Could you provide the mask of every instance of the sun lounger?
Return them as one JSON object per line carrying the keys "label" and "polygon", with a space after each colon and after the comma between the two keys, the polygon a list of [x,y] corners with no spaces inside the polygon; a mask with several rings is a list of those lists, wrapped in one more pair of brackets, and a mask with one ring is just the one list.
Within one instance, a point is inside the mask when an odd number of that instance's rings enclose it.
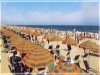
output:
{"label": "sun lounger", "polygon": [[94,53],[89,53],[89,55],[94,56]]}

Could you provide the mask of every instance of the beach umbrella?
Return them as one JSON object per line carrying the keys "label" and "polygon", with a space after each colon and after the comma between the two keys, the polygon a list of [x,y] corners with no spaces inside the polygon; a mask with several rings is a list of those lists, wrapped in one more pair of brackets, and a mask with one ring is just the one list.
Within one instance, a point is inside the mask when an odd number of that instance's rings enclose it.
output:
{"label": "beach umbrella", "polygon": [[65,38],[65,41],[64,39],[62,43],[65,44],[67,43],[69,45],[77,45],[76,41],[73,39],[69,37],[67,38]]}
{"label": "beach umbrella", "polygon": [[24,33],[25,31],[25,29],[21,29],[20,32]]}
{"label": "beach umbrella", "polygon": [[10,33],[9,32],[9,31],[5,29],[4,28],[3,33],[6,37],[6,34]]}
{"label": "beach umbrella", "polygon": [[[52,69],[54,66],[53,56],[49,53],[51,52],[47,52],[49,51],[47,50],[42,47],[38,47],[28,53],[26,55],[22,60],[21,62],[25,65],[27,65],[29,67],[34,69],[34,68],[38,69],[43,68],[47,68],[47,67]],[[50,69],[49,68],[49,70],[50,70]]]}
{"label": "beach umbrella", "polygon": [[58,43],[58,41],[62,41],[63,39],[59,36],[55,36],[50,40],[53,41],[57,41],[57,45]]}
{"label": "beach umbrella", "polygon": [[43,37],[43,39],[46,39],[51,40],[53,36],[50,34],[45,34]]}
{"label": "beach umbrella", "polygon": [[59,36],[55,36],[50,40],[55,41],[62,41],[63,39]]}
{"label": "beach umbrella", "polygon": [[56,68],[55,68],[51,71],[50,75],[57,75],[55,74],[64,75],[81,75],[79,74],[84,75],[84,71],[76,65],[74,64],[70,64],[69,62],[69,64],[66,62],[64,63],[59,64]]}
{"label": "beach umbrella", "polygon": [[4,34],[7,30],[3,28],[2,33]]}
{"label": "beach umbrella", "polygon": [[22,53],[26,53],[30,51],[30,50],[34,50],[34,46],[36,45],[27,40],[25,40],[21,42],[16,46],[17,51],[20,51]]}
{"label": "beach umbrella", "polygon": [[37,31],[35,31],[32,35],[36,37],[41,35],[40,34],[38,31]]}
{"label": "beach umbrella", "polygon": [[7,37],[10,37],[14,35],[15,35],[15,33],[11,31],[10,31],[4,35]]}
{"label": "beach umbrella", "polygon": [[95,43],[89,40],[87,41],[86,41],[80,44],[79,47],[82,48],[90,49],[95,50],[95,49],[99,50],[99,45],[98,45]]}
{"label": "beach umbrella", "polygon": [[26,34],[30,35],[32,31],[28,29],[27,28]]}
{"label": "beach umbrella", "polygon": [[15,47],[22,42],[25,41],[23,38],[19,38],[19,39],[12,41],[11,44],[12,47]]}
{"label": "beach umbrella", "polygon": [[12,41],[10,40],[20,37],[16,34],[12,36],[8,39],[8,41]]}
{"label": "beach umbrella", "polygon": [[12,41],[11,42],[16,40],[21,39],[21,37],[17,35],[14,35],[8,39],[8,41]]}

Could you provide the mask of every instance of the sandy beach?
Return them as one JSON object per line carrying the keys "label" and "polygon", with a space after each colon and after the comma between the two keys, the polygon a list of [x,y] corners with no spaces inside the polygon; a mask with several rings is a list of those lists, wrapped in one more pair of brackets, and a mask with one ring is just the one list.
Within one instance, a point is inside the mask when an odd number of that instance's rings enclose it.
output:
{"label": "sandy beach", "polygon": [[[87,38],[84,39],[80,41],[79,42],[77,46],[72,46],[72,50],[70,56],[73,60],[76,55],[80,55],[79,60],[80,60],[80,64],[81,68],[85,69],[85,67],[83,62],[83,58],[80,56],[85,54],[84,53],[83,49],[78,47],[79,45],[80,44],[85,41],[90,40],[94,42],[100,46],[100,40],[93,39]],[[0,68],[1,66],[0,70],[0,72],[1,70],[0,75],[7,75],[5,74],[10,75],[11,75],[10,71],[8,67],[9,62],[8,62],[7,58],[10,53],[2,53],[0,52],[1,57]],[[93,56],[89,56],[85,59],[87,59],[91,68],[99,72],[100,74],[100,63],[99,65],[100,61],[100,57]],[[67,45],[63,44],[61,43],[63,42],[57,42],[59,43],[51,41],[48,45],[48,43],[46,40],[44,47],[44,48],[49,49],[47,48],[51,45],[53,45],[53,48],[55,48],[58,43],[60,46],[60,50],[59,48],[60,52],[60,55],[64,57],[65,57],[65,61],[66,59],[66,57],[67,51],[66,51],[62,49],[67,47]],[[40,37],[39,35],[39,41],[41,41],[43,36],[42,34]],[[3,46],[2,48],[1,46],[0,50],[4,50]],[[92,71],[89,73],[94,73]],[[75,37],[70,37],[73,38]]]}

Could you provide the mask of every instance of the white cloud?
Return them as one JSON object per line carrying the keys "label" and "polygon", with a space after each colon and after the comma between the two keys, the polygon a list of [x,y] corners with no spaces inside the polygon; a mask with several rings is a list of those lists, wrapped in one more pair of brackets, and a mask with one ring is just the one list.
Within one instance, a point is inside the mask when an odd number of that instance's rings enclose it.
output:
{"label": "white cloud", "polygon": [[29,11],[23,15],[24,16],[18,14],[13,17],[13,15],[10,15],[10,16],[4,13],[2,17],[2,22],[17,24],[41,24],[39,25],[44,24],[83,24],[88,21],[88,18],[90,23],[91,21],[90,25],[93,21],[93,23],[95,22],[95,18],[98,18],[99,16],[99,4],[90,2],[83,2],[81,9],[78,11],[73,12],[68,14],[69,13],[64,13],[60,11],[56,11],[56,12],[51,11],[47,13],[43,13],[38,11]]}

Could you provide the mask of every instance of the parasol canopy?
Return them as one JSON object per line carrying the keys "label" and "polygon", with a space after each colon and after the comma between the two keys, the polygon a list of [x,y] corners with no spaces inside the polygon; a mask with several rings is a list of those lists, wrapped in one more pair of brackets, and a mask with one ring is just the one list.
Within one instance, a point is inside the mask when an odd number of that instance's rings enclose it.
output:
{"label": "parasol canopy", "polygon": [[40,34],[38,31],[35,31],[35,33],[34,31],[32,35],[36,37],[41,35]]}
{"label": "parasol canopy", "polygon": [[15,33],[11,31],[9,31],[6,33],[5,34],[6,37],[10,37],[14,35],[15,35]]}
{"label": "parasol canopy", "polygon": [[74,64],[69,64],[66,62],[67,63],[62,63],[57,66],[57,67],[52,70],[50,75],[57,75],[55,74],[64,75],[81,75],[79,74],[84,75],[84,71],[76,65]]}
{"label": "parasol canopy", "polygon": [[[26,65],[31,68],[36,68],[37,69],[49,67],[52,65],[54,65],[53,56],[49,53],[51,52],[47,52],[49,51],[45,49],[42,47],[37,48],[39,47],[36,48],[28,53],[27,54],[22,60],[21,62],[25,65]],[[53,67],[52,66],[52,68],[53,68]]]}
{"label": "parasol canopy", "polygon": [[70,38],[67,38],[61,43],[66,44],[67,43],[69,45],[77,45],[76,41],[73,39],[69,37]]}
{"label": "parasol canopy", "polygon": [[45,34],[43,37],[43,39],[46,39],[51,40],[53,36],[50,34]]}
{"label": "parasol canopy", "polygon": [[55,41],[62,41],[63,39],[59,36],[55,36],[50,40]]}
{"label": "parasol canopy", "polygon": [[35,44],[34,44],[29,41],[25,40],[21,42],[16,46],[17,50],[23,53],[26,53],[30,51],[30,50],[34,50],[34,48]]}
{"label": "parasol canopy", "polygon": [[19,36],[15,34],[16,35],[11,36],[8,40],[8,41],[12,41],[17,39],[21,37]]}
{"label": "parasol canopy", "polygon": [[80,48],[83,48],[95,50],[95,49],[99,50],[99,45],[98,45],[95,43],[89,40],[87,41],[86,41],[79,45]]}
{"label": "parasol canopy", "polygon": [[20,38],[16,40],[11,42],[11,46],[13,47],[17,47],[17,45],[26,40],[22,39],[24,38]]}

